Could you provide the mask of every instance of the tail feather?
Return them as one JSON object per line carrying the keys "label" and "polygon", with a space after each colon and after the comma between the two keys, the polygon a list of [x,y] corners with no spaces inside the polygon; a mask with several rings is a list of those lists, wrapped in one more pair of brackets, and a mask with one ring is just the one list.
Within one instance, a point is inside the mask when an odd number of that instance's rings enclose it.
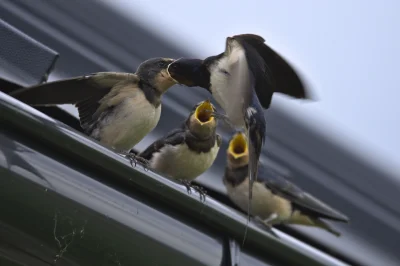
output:
{"label": "tail feather", "polygon": [[250,126],[248,130],[249,142],[248,140],[249,146],[249,165],[248,169],[249,181],[249,189],[248,194],[249,192],[248,209],[247,211],[248,215],[247,224],[244,238],[243,243],[247,234],[247,230],[248,224],[250,220],[250,215],[252,212],[252,208],[251,204],[253,196],[253,184],[257,179],[259,163],[259,159],[261,154],[261,149],[263,145],[264,140],[263,136],[260,136],[260,132],[256,131],[254,132]]}

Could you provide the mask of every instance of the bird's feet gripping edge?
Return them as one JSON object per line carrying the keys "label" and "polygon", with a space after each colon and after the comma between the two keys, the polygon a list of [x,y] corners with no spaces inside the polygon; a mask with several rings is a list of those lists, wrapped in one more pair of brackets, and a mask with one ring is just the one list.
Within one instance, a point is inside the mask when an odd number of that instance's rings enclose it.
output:
{"label": "bird's feet gripping edge", "polygon": [[145,171],[147,171],[149,168],[149,161],[131,152],[127,152],[129,153],[121,153],[121,155],[122,155],[129,160],[132,167],[136,167],[137,163],[139,163],[143,166]]}
{"label": "bird's feet gripping edge", "polygon": [[192,182],[184,179],[178,179],[179,182],[186,187],[188,194],[191,194],[192,190],[191,192],[192,189],[198,192],[200,196],[200,200],[204,202],[205,201],[207,192],[202,187],[190,184]]}

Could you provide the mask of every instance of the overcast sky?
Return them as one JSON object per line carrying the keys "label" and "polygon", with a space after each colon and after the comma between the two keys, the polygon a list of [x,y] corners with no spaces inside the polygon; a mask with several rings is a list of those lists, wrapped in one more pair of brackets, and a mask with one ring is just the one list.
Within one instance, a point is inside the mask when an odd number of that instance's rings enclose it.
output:
{"label": "overcast sky", "polygon": [[282,105],[291,110],[302,120],[305,116],[307,121],[347,145],[356,146],[362,155],[367,157],[371,154],[385,165],[397,167],[397,172],[392,168],[391,172],[399,177],[400,159],[398,152],[400,145],[400,104],[399,71],[400,54],[399,21],[400,0],[376,1],[346,0],[325,1],[315,0],[292,1],[286,0],[264,0],[220,1],[204,0],[200,1],[174,0],[167,1],[103,0],[110,1],[128,16],[144,21],[145,25],[175,44],[204,57],[223,52],[226,37],[237,34],[248,33],[255,33],[263,36],[267,43],[300,69],[310,83],[318,102],[302,103],[288,99],[283,96],[274,96],[273,105]]}

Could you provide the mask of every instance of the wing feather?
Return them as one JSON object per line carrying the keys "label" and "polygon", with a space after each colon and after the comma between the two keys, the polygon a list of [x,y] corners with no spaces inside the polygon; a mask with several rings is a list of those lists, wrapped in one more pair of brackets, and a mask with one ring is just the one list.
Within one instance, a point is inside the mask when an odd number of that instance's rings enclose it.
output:
{"label": "wing feather", "polygon": [[280,175],[267,168],[264,166],[259,167],[258,181],[261,182],[274,193],[290,201],[298,209],[306,214],[310,214],[319,217],[331,219],[344,222],[348,222],[349,218],[335,210],[326,204],[314,197]]}

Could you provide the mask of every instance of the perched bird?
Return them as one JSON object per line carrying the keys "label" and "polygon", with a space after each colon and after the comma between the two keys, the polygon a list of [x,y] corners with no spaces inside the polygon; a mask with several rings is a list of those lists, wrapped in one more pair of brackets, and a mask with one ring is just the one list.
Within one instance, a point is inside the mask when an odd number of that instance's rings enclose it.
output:
{"label": "perched bird", "polygon": [[150,132],[154,129],[160,119],[161,107],[161,97],[170,87],[176,83],[167,72],[167,67],[175,59],[163,58],[152,58],[140,64],[136,73],[101,72],[59,81],[52,82],[18,90],[9,94],[21,101],[31,105],[44,106],[62,104],[74,104],[78,109],[81,126],[86,134],[97,140],[104,145],[114,149],[118,152],[132,158],[137,156],[129,154],[130,150]]}
{"label": "perched bird", "polygon": [[215,112],[215,108],[209,100],[205,100],[195,105],[186,121],[178,128],[153,143],[138,155],[148,161],[150,169],[154,169],[172,179],[181,181],[188,189],[190,186],[190,182],[203,173],[212,166],[220,148],[221,142],[221,136],[216,133],[217,121],[213,116],[213,112]]}
{"label": "perched bird", "polygon": [[236,127],[246,128],[246,134],[249,138],[249,175],[250,179],[249,198],[252,198],[252,184],[257,178],[258,163],[265,137],[266,125],[263,108],[268,109],[274,92],[279,92],[297,98],[308,98],[305,86],[292,66],[276,52],[265,44],[265,40],[261,36],[250,34],[244,34],[226,38],[225,51],[215,56],[211,56],[203,60],[195,59],[178,59],[168,67],[168,72],[178,83],[188,86],[198,86],[207,89],[213,96],[220,106],[224,109],[231,124]]}
{"label": "perched bird", "polygon": [[[251,214],[270,226],[277,224],[295,224],[318,227],[324,229],[337,236],[341,234],[333,229],[325,222],[321,218],[348,223],[349,219],[344,215],[328,206],[276,173],[260,165],[259,169],[258,178],[254,185],[254,194],[251,202],[252,210]],[[241,209],[245,211],[249,202],[248,195],[249,178],[248,177],[248,168],[249,158],[247,141],[244,133],[238,132],[231,138],[227,152],[227,163],[224,175],[223,182],[227,190],[229,198]]]}

